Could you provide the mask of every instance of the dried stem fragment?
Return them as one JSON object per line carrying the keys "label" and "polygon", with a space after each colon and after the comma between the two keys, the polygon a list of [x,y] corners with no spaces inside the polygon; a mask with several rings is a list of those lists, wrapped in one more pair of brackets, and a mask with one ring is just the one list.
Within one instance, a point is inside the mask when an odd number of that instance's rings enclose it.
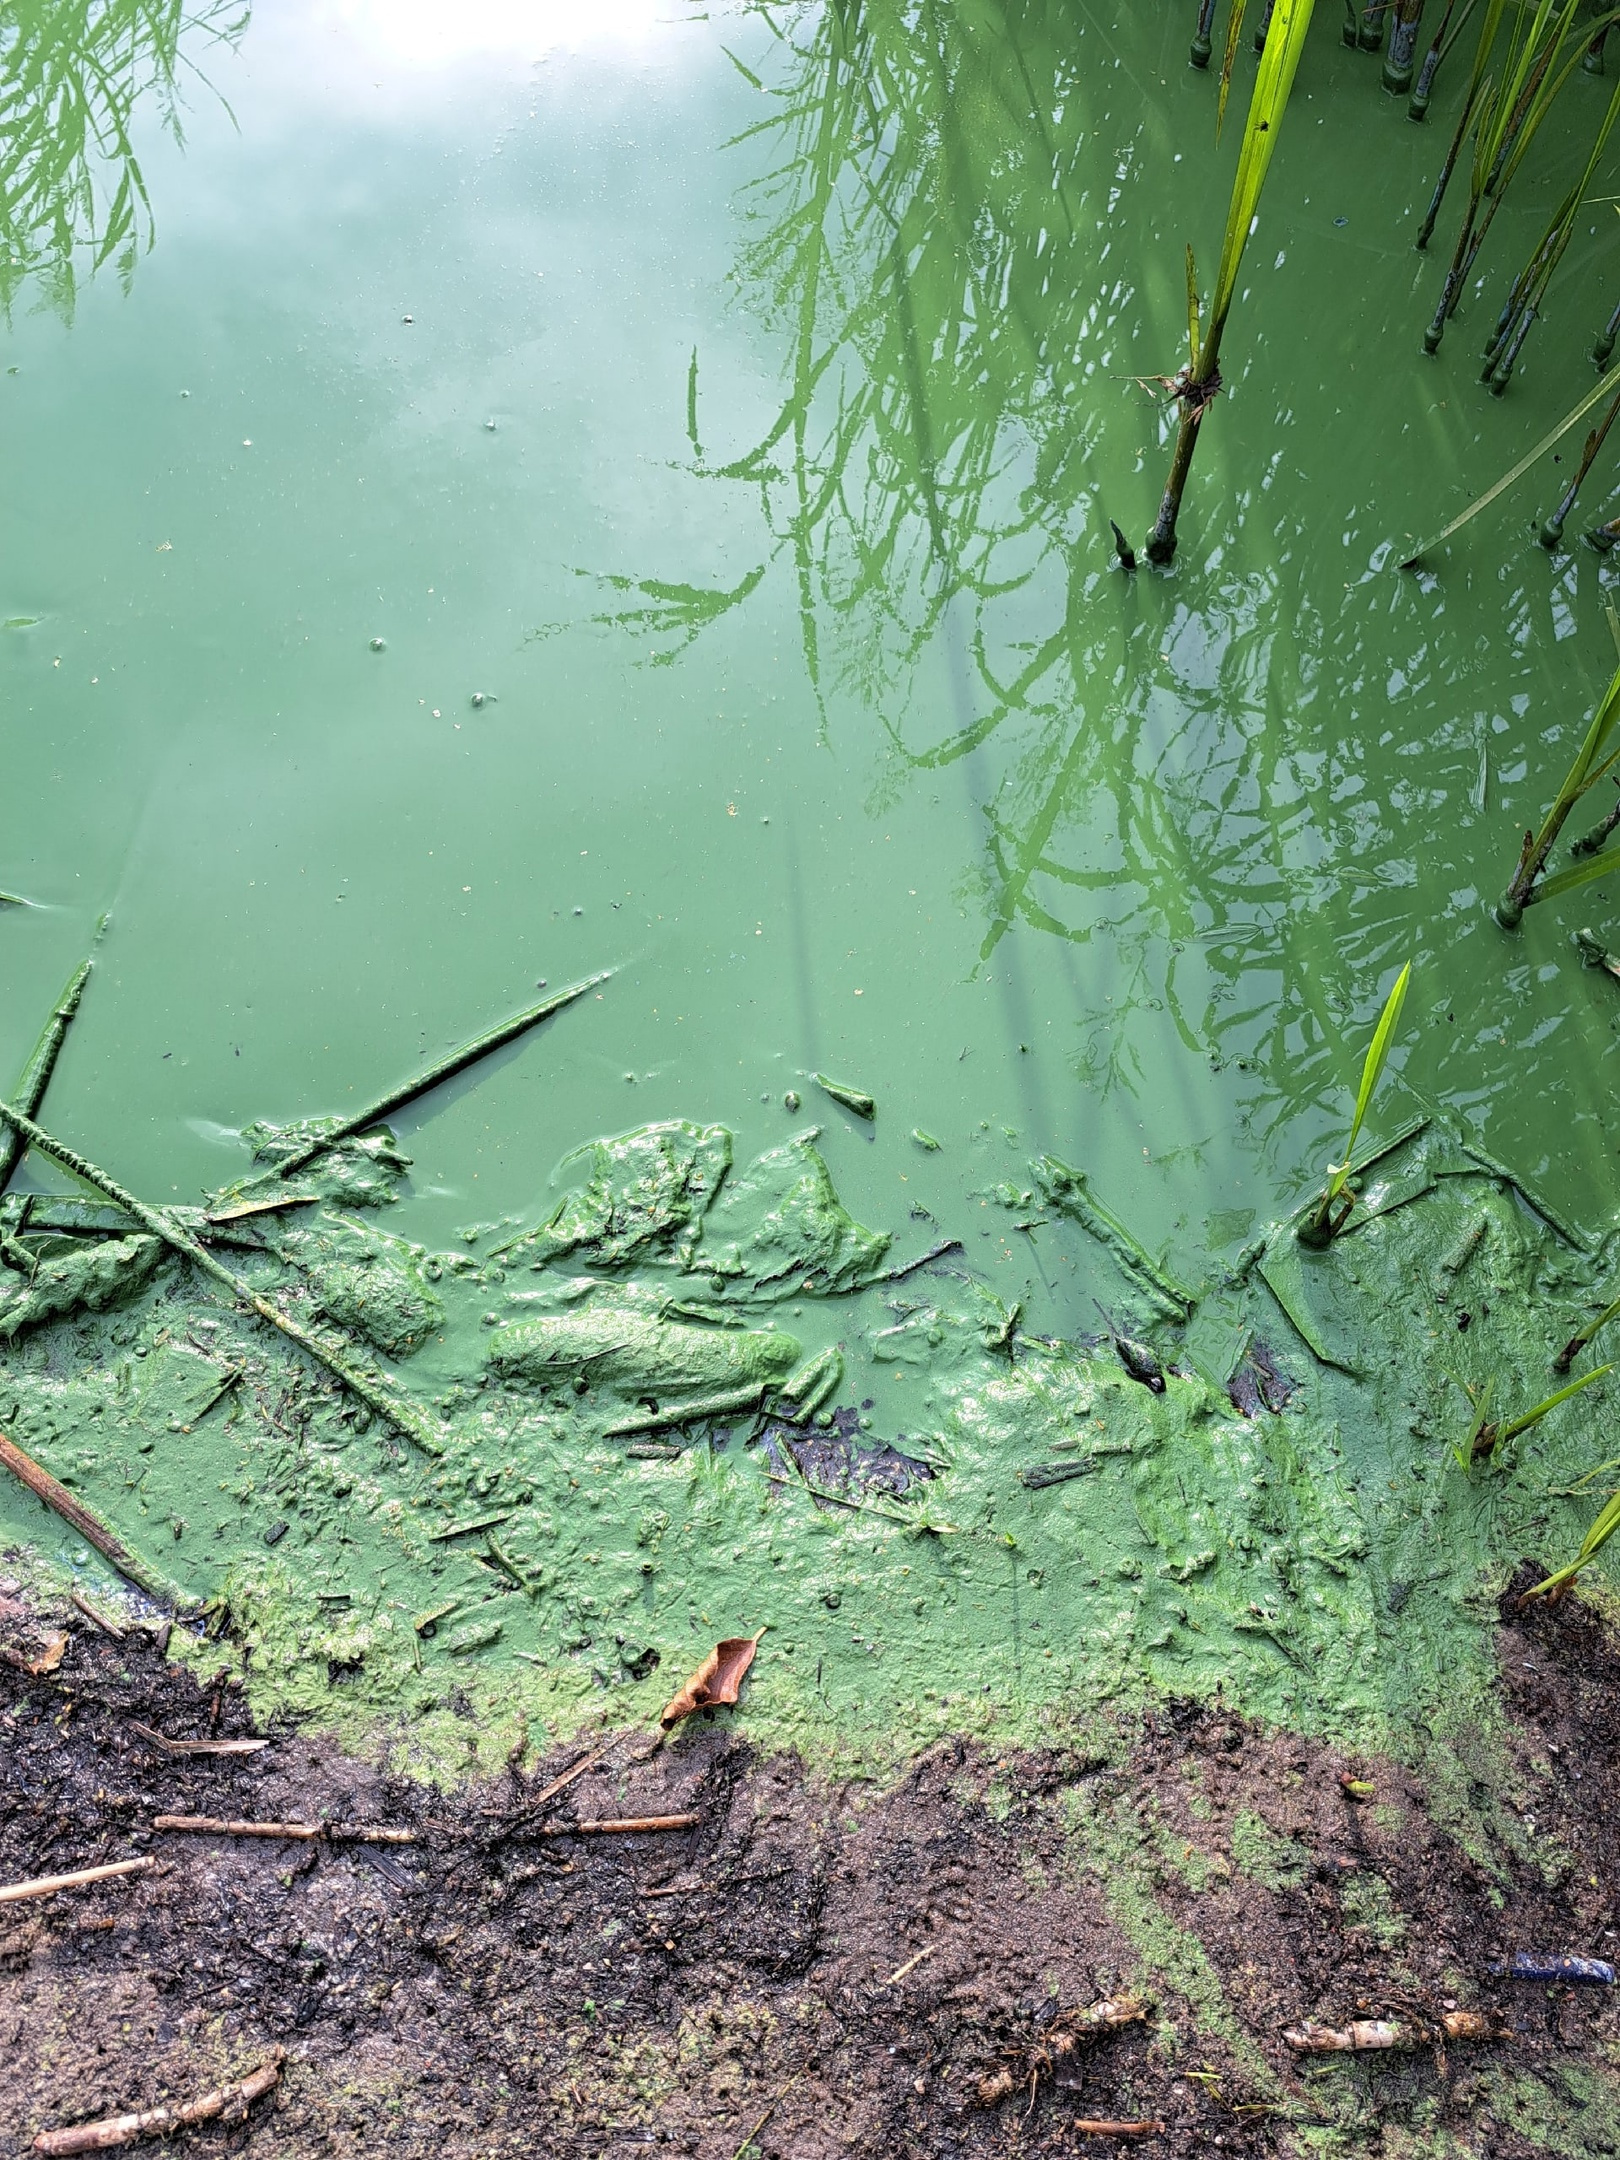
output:
{"label": "dried stem fragment", "polygon": [[0,1903],[22,1902],[51,1897],[60,1891],[149,1870],[155,1863],[149,1856],[101,1865],[57,1875],[35,1878],[0,1887]]}
{"label": "dried stem fragment", "polygon": [[32,2149],[44,2155],[61,2156],[111,2149],[149,2135],[215,2119],[229,2112],[243,2112],[277,2084],[281,2074],[283,2053],[279,2049],[269,2061],[242,2081],[202,2095],[196,2100],[180,2106],[164,2105],[62,2130],[43,2132],[34,2139]]}

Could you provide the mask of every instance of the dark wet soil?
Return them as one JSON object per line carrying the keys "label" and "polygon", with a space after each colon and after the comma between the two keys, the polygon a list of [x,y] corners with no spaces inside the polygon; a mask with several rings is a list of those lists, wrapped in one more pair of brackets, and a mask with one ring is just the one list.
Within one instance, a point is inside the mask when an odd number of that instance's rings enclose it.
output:
{"label": "dark wet soil", "polygon": [[[1600,1621],[1576,1603],[1505,1615],[1500,1641],[1506,1724],[1474,1768],[1448,1754],[1447,1788],[1186,1703],[1113,1724],[1094,1748],[1003,1756],[948,1741],[890,1790],[807,1778],[792,1760],[762,1760],[727,1723],[694,1721],[661,1749],[634,1733],[536,1814],[524,1804],[582,1750],[450,1796],[350,1760],[313,1734],[285,1732],[252,1757],[168,1757],[137,1732],[224,1737],[250,1730],[228,1643],[217,1680],[198,1682],[138,1634],[114,1642],[75,1613],[37,1615],[0,1604],[0,1643],[27,1657],[64,1623],[71,1641],[54,1672],[0,1665],[1,1882],[150,1852],[151,1872],[37,1903],[0,1905],[0,2157],[24,2153],[37,2130],[198,2094],[287,2051],[282,2083],[244,2119],[183,2132],[188,2152],[628,2155],[660,2147],[717,2160],[764,2156],[1280,2152],[1391,2153],[1446,2149],[1516,2160],[1547,2151],[1539,2095],[1569,2111],[1620,2037],[1614,1993],[1494,1982],[1487,1964],[1519,1949],[1614,1953],[1620,1834],[1614,1780],[1620,1736],[1617,1651]],[[1288,2022],[1382,2013],[1433,2018],[1449,2005],[1495,2008],[1511,2031],[1500,2043],[1301,2062],[1280,2038]],[[158,1813],[410,1825],[421,1842],[391,1848],[154,1832]],[[1062,2015],[1136,1982],[1154,1997],[1149,2018],[1061,2054]],[[569,1820],[682,1811],[702,1818],[690,1833],[538,1837]],[[1162,2119],[1163,2135],[1132,2147],[1076,2131],[1076,2118]],[[1589,2106],[1583,2147],[1612,2152],[1606,2109]],[[979,2105],[979,2080],[1010,2069],[1013,2097]]]}

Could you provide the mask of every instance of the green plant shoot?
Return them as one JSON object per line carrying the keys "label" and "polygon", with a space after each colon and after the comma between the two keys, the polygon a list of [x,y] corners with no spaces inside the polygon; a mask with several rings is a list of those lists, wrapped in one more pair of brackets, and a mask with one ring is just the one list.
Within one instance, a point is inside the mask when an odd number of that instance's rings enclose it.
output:
{"label": "green plant shoot", "polygon": [[[1329,1180],[1313,1215],[1299,1233],[1303,1243],[1326,1245],[1342,1229],[1355,1203],[1348,1183],[1357,1139],[1386,1062],[1407,990],[1412,964],[1406,963],[1388,994],[1364,1061],[1352,1122],[1341,1165],[1329,1165]],[[1336,1218],[1333,1211],[1342,1197],[1344,1204]]]}
{"label": "green plant shoot", "polygon": [[1562,1593],[1570,1581],[1593,1560],[1601,1549],[1620,1527],[1620,1492],[1608,1499],[1588,1529],[1575,1560],[1547,1577],[1524,1593],[1520,1603],[1547,1594],[1556,1596]]}
{"label": "green plant shoot", "polygon": [[1498,1448],[1510,1442],[1532,1427],[1562,1403],[1614,1370],[1613,1364],[1606,1364],[1570,1383],[1517,1417],[1504,1423],[1490,1419],[1488,1410],[1495,1382],[1488,1382],[1478,1394],[1466,1383],[1462,1383],[1476,1411],[1475,1420],[1466,1438],[1453,1452],[1461,1467],[1468,1470],[1474,1461],[1492,1456]]}

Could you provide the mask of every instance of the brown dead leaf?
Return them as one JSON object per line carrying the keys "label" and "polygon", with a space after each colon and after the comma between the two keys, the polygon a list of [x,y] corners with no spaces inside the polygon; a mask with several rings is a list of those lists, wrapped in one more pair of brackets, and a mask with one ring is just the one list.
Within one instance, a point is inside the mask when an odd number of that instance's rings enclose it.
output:
{"label": "brown dead leaf", "polygon": [[752,1664],[763,1629],[753,1638],[726,1639],[717,1644],[680,1688],[662,1712],[660,1722],[666,1730],[699,1709],[737,1702],[742,1680]]}
{"label": "brown dead leaf", "polygon": [[30,1674],[37,1676],[54,1671],[60,1664],[70,1639],[65,1632],[56,1631],[47,1636],[44,1646],[37,1657],[26,1660],[26,1668]]}

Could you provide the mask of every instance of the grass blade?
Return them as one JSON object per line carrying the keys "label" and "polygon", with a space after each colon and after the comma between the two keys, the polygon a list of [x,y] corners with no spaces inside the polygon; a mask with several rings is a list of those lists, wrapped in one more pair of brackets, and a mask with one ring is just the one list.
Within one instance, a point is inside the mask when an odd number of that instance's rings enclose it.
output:
{"label": "grass blade", "polygon": [[1232,0],[1228,21],[1226,42],[1220,77],[1217,113],[1217,140],[1221,133],[1247,0]]}
{"label": "grass blade", "polygon": [[1524,1593],[1520,1602],[1563,1588],[1581,1569],[1585,1567],[1620,1526],[1620,1493],[1610,1498],[1589,1527],[1576,1560],[1543,1580]]}
{"label": "grass blade", "polygon": [[1427,554],[1445,543],[1517,481],[1605,397],[1620,388],[1620,363],[1616,363],[1575,407],[1504,475],[1440,531],[1422,544],[1398,566],[1403,570],[1416,569]]}
{"label": "grass blade", "polygon": [[1356,1141],[1385,1064],[1407,991],[1412,963],[1408,961],[1390,990],[1365,1059],[1343,1166],[1333,1169],[1328,1196],[1330,1201],[1339,1197],[1347,1180]]}

